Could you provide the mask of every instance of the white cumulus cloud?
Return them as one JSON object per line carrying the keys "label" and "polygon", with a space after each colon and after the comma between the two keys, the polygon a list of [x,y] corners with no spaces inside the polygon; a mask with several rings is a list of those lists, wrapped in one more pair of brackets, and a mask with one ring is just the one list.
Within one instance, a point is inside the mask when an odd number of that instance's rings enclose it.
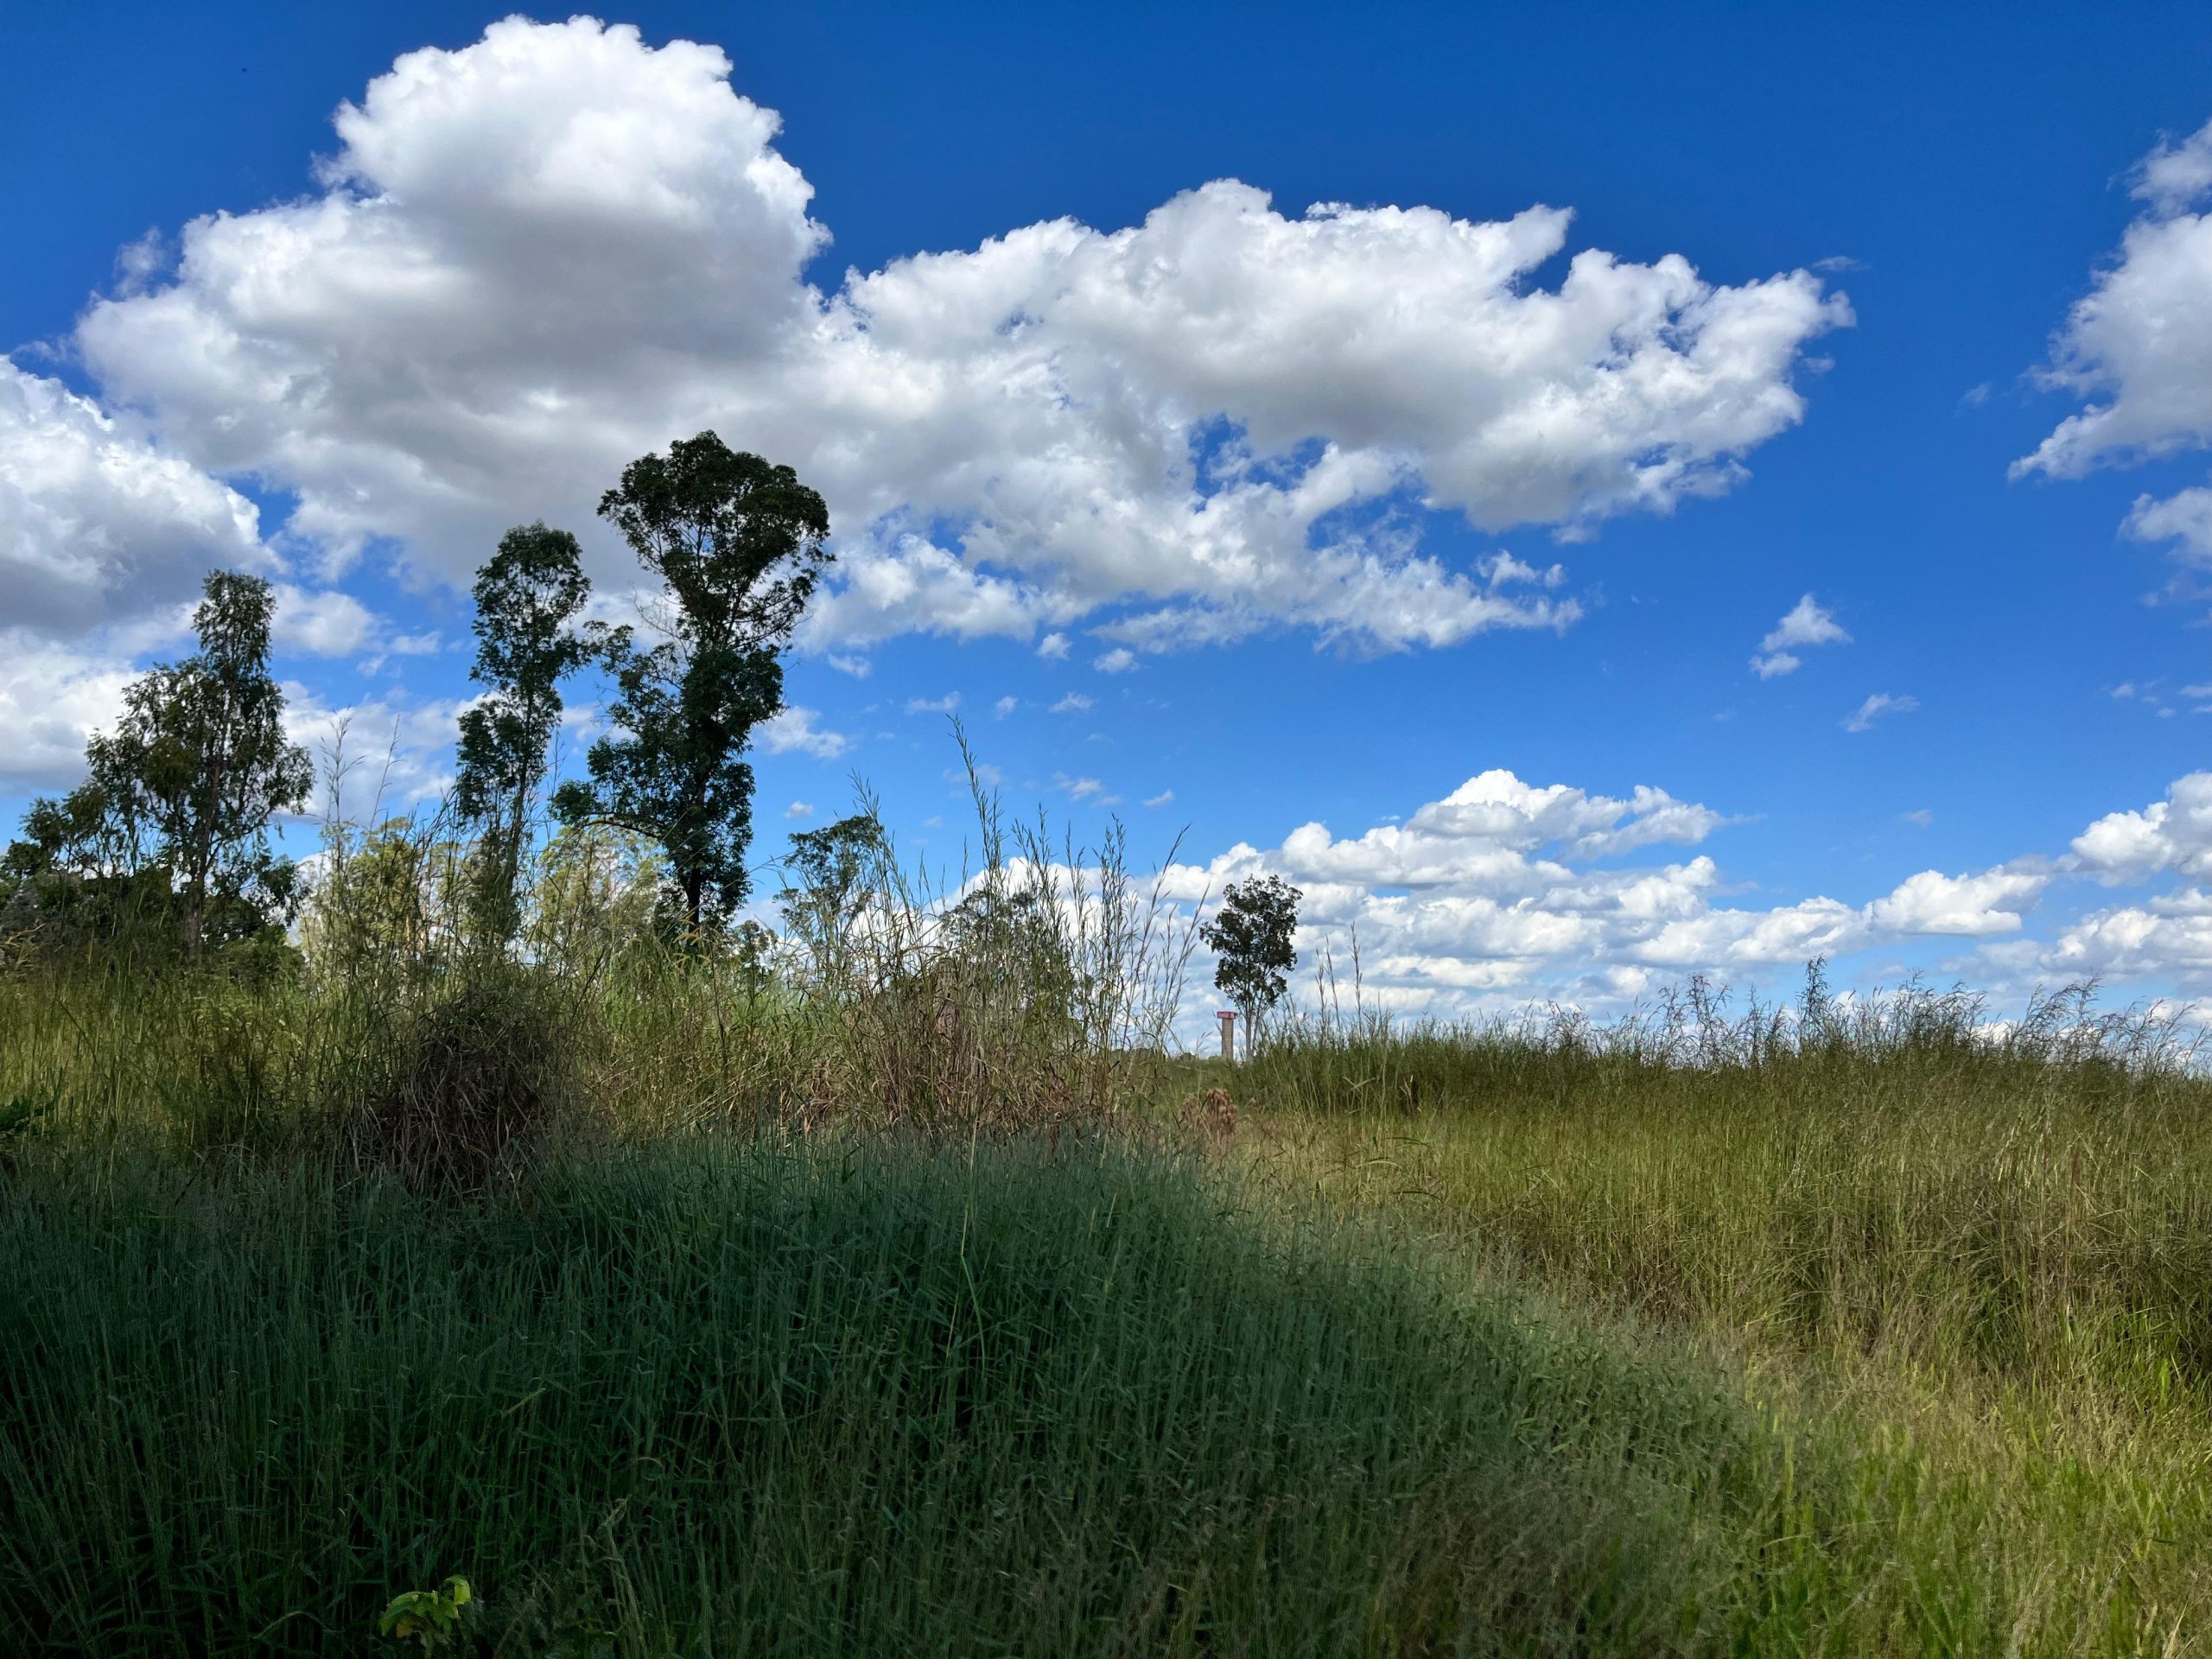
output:
{"label": "white cumulus cloud", "polygon": [[2212,875],[2212,771],[2188,774],[2171,784],[2166,798],[2137,810],[2115,811],[2096,821],[2072,842],[2071,850],[2080,868],[2110,884],[2139,881],[2152,874],[2171,872],[2194,876]]}
{"label": "white cumulus cloud", "polygon": [[1798,651],[1825,645],[1850,643],[1851,636],[1827,609],[1819,605],[1812,594],[1807,593],[1763,639],[1750,664],[1760,678],[1766,679],[1789,674],[1802,664]]}
{"label": "white cumulus cloud", "polygon": [[277,586],[271,634],[275,648],[331,658],[350,657],[372,647],[385,635],[382,620],[357,599],[340,590],[306,590],[288,582]]}
{"label": "white cumulus cloud", "polygon": [[7,595],[6,624],[49,637],[73,636],[189,601],[212,568],[272,569],[274,562],[260,541],[257,510],[241,495],[49,377],[35,376],[0,355],[0,588]]}
{"label": "white cumulus cloud", "polygon": [[2185,985],[2212,986],[2212,896],[2199,888],[2139,904],[2093,912],[2064,929],[2035,956],[2036,964],[2047,976],[2066,980],[2170,978]]}
{"label": "white cumulus cloud", "polygon": [[[337,144],[308,195],[184,226],[167,270],[151,253],[83,318],[75,344],[111,399],[142,411],[162,455],[215,477],[253,475],[298,499],[286,528],[336,569],[385,537],[421,573],[459,582],[512,522],[541,516],[582,533],[602,576],[624,562],[592,519],[594,496],[630,458],[702,428],[792,465],[830,499],[841,563],[804,639],[825,652],[913,631],[1030,639],[1053,658],[1076,624],[1107,629],[1122,656],[1290,626],[1361,650],[1450,645],[1495,627],[1563,627],[1578,613],[1548,574],[1459,572],[1421,550],[1422,515],[1452,512],[1488,530],[1535,524],[1575,537],[1619,512],[1658,512],[1735,486],[1749,453],[1802,418],[1796,378],[1809,340],[1852,320],[1846,302],[1802,270],[1732,284],[1707,281],[1679,253],[1642,264],[1570,244],[1570,213],[1548,206],[1484,223],[1422,207],[1321,206],[1286,214],[1259,188],[1225,180],[1183,194],[1117,231],[1059,219],[1015,228],[969,250],[918,254],[820,289],[806,275],[827,240],[804,175],[775,148],[779,118],[734,91],[721,50],[582,19],[543,25],[511,17],[463,49],[410,52],[337,114]],[[58,611],[93,577],[62,570],[41,576]]]}
{"label": "white cumulus cloud", "polygon": [[820,715],[809,707],[788,706],[756,728],[756,741],[767,753],[803,753],[822,760],[837,759],[853,747],[852,740],[846,734],[816,725]]}
{"label": "white cumulus cloud", "polygon": [[1562,785],[1530,785],[1509,771],[1491,770],[1396,823],[1339,840],[1318,823],[1300,826],[1269,851],[1239,844],[1203,866],[1173,868],[1169,887],[1186,902],[1262,869],[1280,874],[1303,889],[1304,946],[1345,954],[1356,935],[1366,975],[1396,1006],[1446,1010],[1559,995],[1607,1004],[1690,971],[1736,976],[1793,967],[1815,956],[1847,954],[1886,942],[1929,938],[1978,940],[2018,933],[2057,872],[2030,860],[1964,875],[1924,870],[1863,906],[1822,895],[1764,907],[1725,902],[1731,887],[1711,855],[1625,868],[1592,868],[1599,861],[1666,843],[1698,844],[1728,821],[1715,810],[1645,785],[1617,798]]}
{"label": "white cumulus cloud", "polygon": [[[2198,450],[2212,442],[2212,215],[2200,211],[2212,186],[2212,124],[2177,144],[2161,143],[2138,168],[2133,192],[2147,208],[2125,232],[2118,257],[2098,272],[2089,292],[2075,303],[2055,339],[2044,384],[2079,396],[2085,406],[2065,419],[2012,470],[2015,477],[2037,473],[2056,478],[2079,478],[2097,468]],[[2123,528],[2138,539],[2170,542],[2183,562],[2212,567],[2212,492],[2199,486],[2164,497],[2139,496]]]}
{"label": "white cumulus cloud", "polygon": [[2176,143],[2164,139],[2138,167],[2132,194],[2151,203],[2153,211],[2168,216],[2181,212],[2212,190],[2212,123]]}
{"label": "white cumulus cloud", "polygon": [[[2176,779],[2161,801],[2097,819],[2058,857],[2031,852],[1980,871],[1920,870],[1864,903],[1820,894],[1777,903],[1748,903],[1710,854],[1613,868],[1599,863],[1611,853],[1700,842],[1728,819],[1648,786],[1616,798],[1561,785],[1530,785],[1509,771],[1488,771],[1409,816],[1340,840],[1317,822],[1298,827],[1269,849],[1239,842],[1205,863],[1170,866],[1165,888],[1185,906],[1262,871],[1279,874],[1304,890],[1299,944],[1309,962],[1326,950],[1344,966],[1356,940],[1372,1005],[1445,1014],[1508,1009],[1548,997],[1609,1007],[1693,972],[1738,982],[1792,970],[1812,956],[1846,957],[1921,941],[1958,941],[1974,954],[1944,969],[2024,988],[2092,978],[2212,994],[2212,772]],[[2040,920],[2056,889],[2082,880],[2151,889],[2122,903]]]}
{"label": "white cumulus cloud", "polygon": [[0,786],[57,789],[73,783],[83,773],[85,741],[92,730],[111,726],[122,709],[124,690],[135,677],[126,658],[56,645],[21,630],[0,630]]}
{"label": "white cumulus cloud", "polygon": [[2014,931],[2021,927],[2024,913],[2040,899],[2050,879],[2048,872],[2025,868],[2004,868],[1962,876],[1950,876],[1931,870],[1911,876],[1885,897],[1866,906],[1866,920],[1876,929],[1902,936],[1926,934],[1970,937]]}

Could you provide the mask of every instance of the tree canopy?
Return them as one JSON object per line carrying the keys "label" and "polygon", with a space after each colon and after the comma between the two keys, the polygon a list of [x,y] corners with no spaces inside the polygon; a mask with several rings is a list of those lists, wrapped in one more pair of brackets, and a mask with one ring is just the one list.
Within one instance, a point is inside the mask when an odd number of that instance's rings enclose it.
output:
{"label": "tree canopy", "polygon": [[176,664],[157,664],[124,692],[124,711],[113,731],[89,740],[86,779],[64,798],[35,801],[1,867],[16,892],[28,889],[42,919],[73,918],[91,932],[111,937],[131,921],[163,923],[187,954],[256,934],[289,917],[296,897],[296,868],[270,849],[268,830],[275,814],[304,805],[313,779],[308,753],[284,736],[282,691],[268,669],[274,593],[266,580],[232,572],[211,572],[192,620],[200,649]]}
{"label": "tree canopy", "polygon": [[1287,975],[1298,961],[1294,941],[1301,890],[1273,874],[1229,885],[1215,917],[1199,927],[1200,938],[1218,957],[1214,982],[1244,1015],[1249,1043],[1287,988]]}
{"label": "tree canopy", "polygon": [[661,639],[644,647],[628,626],[594,633],[618,690],[607,713],[616,730],[594,745],[587,758],[588,779],[563,786],[555,810],[566,822],[607,821],[652,836],[668,853],[671,894],[690,931],[708,931],[748,895],[753,773],[744,756],[756,727],[782,709],[781,654],[829,560],[827,506],[790,468],[731,449],[711,430],[632,462],[601,502],[600,514],[621,531],[647,571],[667,585],[669,600],[645,618]]}
{"label": "tree canopy", "polygon": [[478,651],[472,677],[491,689],[483,700],[461,715],[454,804],[463,817],[483,825],[475,905],[480,925],[501,944],[512,938],[520,924],[515,889],[531,799],[545,778],[549,747],[563,710],[558,682],[589,655],[586,642],[570,626],[589,593],[575,537],[538,523],[508,531],[474,584]]}

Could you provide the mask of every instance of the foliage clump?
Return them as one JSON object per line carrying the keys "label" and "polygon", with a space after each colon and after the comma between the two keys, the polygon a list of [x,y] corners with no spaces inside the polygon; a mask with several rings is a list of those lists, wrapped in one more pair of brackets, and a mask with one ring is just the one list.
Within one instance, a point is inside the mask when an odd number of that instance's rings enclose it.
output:
{"label": "foliage clump", "polygon": [[517,890],[537,794],[547,773],[549,747],[563,712],[559,681],[588,659],[587,644],[569,626],[589,594],[575,537],[540,523],[508,531],[474,584],[479,652],[471,674],[489,689],[484,698],[460,715],[454,804],[460,818],[481,828],[474,895],[477,929],[492,944],[503,949],[519,927]]}
{"label": "foliage clump", "polygon": [[112,731],[93,735],[86,748],[86,779],[63,798],[35,800],[0,864],[0,883],[10,890],[10,929],[50,948],[125,944],[138,952],[198,958],[233,945],[278,950],[298,897],[297,868],[270,848],[271,817],[305,804],[313,776],[308,753],[284,736],[282,692],[268,667],[274,591],[264,579],[220,570],[209,575],[192,620],[200,649],[175,664],[158,664],[124,691],[124,712]]}
{"label": "foliage clump", "polygon": [[829,561],[827,511],[819,495],[785,467],[730,448],[710,431],[632,462],[599,506],[669,595],[647,618],[662,638],[640,646],[633,627],[601,628],[593,636],[617,685],[607,715],[616,730],[594,744],[586,760],[589,779],[564,785],[554,804],[565,823],[601,821],[651,836],[666,850],[671,894],[687,932],[697,937],[719,926],[748,895],[753,772],[744,756],[753,731],[783,709],[781,653]]}
{"label": "foliage clump", "polygon": [[1287,974],[1298,963],[1294,939],[1301,890],[1273,874],[1228,885],[1214,918],[1199,927],[1199,937],[1218,957],[1214,982],[1244,1017],[1248,1045],[1256,1048],[1262,1021],[1275,1007],[1287,990]]}

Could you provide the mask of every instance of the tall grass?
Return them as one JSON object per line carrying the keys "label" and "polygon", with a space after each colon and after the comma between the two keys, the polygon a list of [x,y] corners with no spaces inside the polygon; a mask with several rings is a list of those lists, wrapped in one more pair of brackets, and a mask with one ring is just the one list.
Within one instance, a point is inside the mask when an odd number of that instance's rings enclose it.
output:
{"label": "tall grass", "polygon": [[902,863],[865,793],[861,817],[873,831],[836,890],[787,893],[784,980],[827,1024],[836,1090],[884,1123],[995,1129],[1101,1120],[1156,1087],[1196,933],[1159,880],[1146,889],[1130,872],[1125,835],[1112,825],[1095,849],[1054,842],[1046,822],[1009,823],[955,728],[971,792],[976,837],[958,874]]}
{"label": "tall grass", "polygon": [[1535,1269],[1646,1314],[1724,1325],[1775,1342],[1880,1353],[1904,1363],[2027,1381],[2100,1376],[2128,1396],[2156,1399],[2212,1378],[2212,1084],[2174,1026],[2141,1014],[2098,1013],[2084,993],[2039,999],[2022,1021],[1994,1026],[1976,997],[1913,989],[1788,1021],[1755,1008],[1732,1022],[1700,987],[1682,1001],[1605,1029],[1569,1016],[1471,1029],[1310,1023],[1268,1046],[1240,1081],[1247,1097],[1285,1108],[1315,1147],[1395,1149],[1382,1162],[1342,1161],[1344,1180],[1479,1231]]}
{"label": "tall grass", "polygon": [[[1091,849],[1053,842],[1044,823],[1007,825],[995,798],[976,782],[975,861],[956,874],[903,861],[863,797],[861,850],[829,892],[788,874],[780,937],[753,924],[697,938],[671,924],[659,858],[641,841],[594,826],[540,837],[522,866],[519,938],[486,938],[478,929],[482,852],[443,815],[361,822],[332,808],[300,926],[295,971],[246,977],[161,958],[0,941],[0,1100],[22,1099],[52,1132],[165,1141],[190,1150],[246,1142],[324,1145],[362,1168],[396,1167],[419,1184],[480,1185],[550,1135],[619,1139],[731,1123],[1004,1131],[1100,1122],[1153,1091],[1170,1037],[1192,931],[1160,888],[1134,879],[1118,828]],[[349,762],[330,762],[334,802]]]}
{"label": "tall grass", "polygon": [[1922,991],[1734,1013],[1702,984],[1614,1027],[1563,1014],[1503,1027],[1398,1026],[1339,1011],[1283,1024],[1244,1066],[1170,1057],[1188,919],[1131,875],[1118,837],[1087,852],[1001,817],[981,789],[971,867],[931,876],[858,818],[847,857],[785,877],[780,932],[688,938],[668,926],[650,851],[602,831],[571,831],[535,849],[513,942],[472,931],[474,849],[438,821],[333,824],[292,973],[19,952],[0,978],[0,1650],[358,1653],[388,1597],[463,1572],[479,1589],[478,1649],[518,1653],[2126,1653],[2196,1651],[2212,1616],[2212,1084],[2173,1027],[2059,997],[2003,1026],[1972,998]]}
{"label": "tall grass", "polygon": [[[2212,1454],[2212,1086],[2183,1033],[2141,1011],[2100,1014],[2084,992],[2042,1000],[2018,1023],[1993,1023],[1978,998],[1916,989],[1842,1007],[1822,1004],[1816,975],[1808,1009],[1734,1017],[1702,987],[1640,1019],[1601,1029],[1569,1016],[1460,1029],[1315,1020],[1287,1031],[1243,1075],[1246,1160],[1277,1186],[1475,1243],[1499,1268],[1637,1321],[1691,1332],[1738,1357],[1750,1391],[1808,1424],[1843,1414],[1904,1448],[1920,1479],[1954,1484],[1980,1523],[2024,1624],[2040,1639],[2101,1651],[2194,1649],[2212,1612],[2212,1507],[2202,1475]],[[2160,1608],[2167,1626],[2132,1624],[2127,1608]]]}
{"label": "tall grass", "polygon": [[607,1633],[622,1652],[976,1653],[1580,1651],[1727,1641],[1771,1617],[1778,1571],[1761,1551],[1797,1521],[1770,1436],[1710,1377],[1609,1346],[1497,1296],[1467,1300],[1385,1248],[1232,1213],[1189,1167],[1087,1141],[1014,1141],[971,1156],[905,1139],[802,1144],[723,1138],[554,1167],[480,1210],[427,1206],[389,1181],[347,1186],[296,1168],[198,1182],[175,1166],[35,1159],[11,1177],[0,1244],[0,1614],[14,1651],[354,1653],[393,1588],[467,1573],[506,1653]]}

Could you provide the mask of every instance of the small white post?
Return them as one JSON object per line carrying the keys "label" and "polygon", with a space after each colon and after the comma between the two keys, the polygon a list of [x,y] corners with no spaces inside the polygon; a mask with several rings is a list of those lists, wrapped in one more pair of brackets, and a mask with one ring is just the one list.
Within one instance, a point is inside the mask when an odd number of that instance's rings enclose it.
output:
{"label": "small white post", "polygon": [[1234,1010],[1220,1010],[1217,1015],[1220,1024],[1222,1058],[1233,1064],[1235,1059],[1234,1028],[1236,1016]]}

